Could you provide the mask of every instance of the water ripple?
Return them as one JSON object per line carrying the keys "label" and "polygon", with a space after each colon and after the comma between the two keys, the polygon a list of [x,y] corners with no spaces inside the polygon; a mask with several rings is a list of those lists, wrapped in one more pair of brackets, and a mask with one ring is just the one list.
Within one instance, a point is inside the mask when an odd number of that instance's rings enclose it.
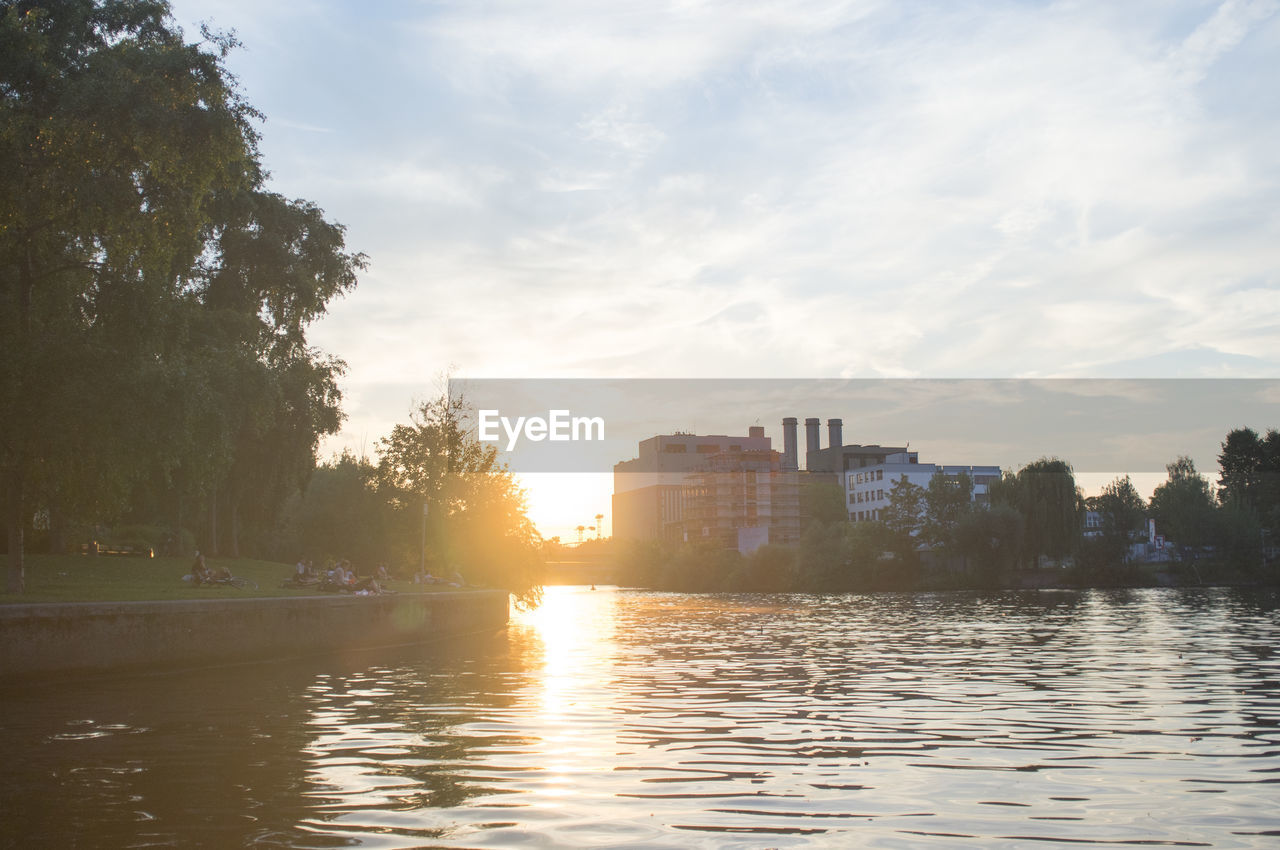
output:
{"label": "water ripple", "polygon": [[1275,784],[1280,781],[1280,610],[1274,592],[1199,590],[842,596],[700,596],[553,587],[542,610],[518,617],[504,635],[471,645],[362,654],[330,660],[105,683],[92,690],[49,687],[5,697],[0,797],[14,846],[40,844],[361,847],[545,847],[1024,846],[1028,843],[1258,847],[1280,835]]}

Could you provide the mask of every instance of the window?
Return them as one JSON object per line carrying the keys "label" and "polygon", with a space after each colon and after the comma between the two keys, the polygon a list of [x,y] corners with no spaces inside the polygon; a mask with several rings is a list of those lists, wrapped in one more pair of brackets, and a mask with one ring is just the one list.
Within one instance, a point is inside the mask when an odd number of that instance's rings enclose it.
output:
{"label": "window", "polygon": [[881,468],[880,470],[876,470],[876,480],[883,480],[883,471]]}
{"label": "window", "polygon": [[718,447],[713,444],[699,444],[696,449],[697,453],[704,454],[718,453]]}
{"label": "window", "polygon": [[666,444],[662,450],[666,453],[685,453],[687,449],[686,444]]}

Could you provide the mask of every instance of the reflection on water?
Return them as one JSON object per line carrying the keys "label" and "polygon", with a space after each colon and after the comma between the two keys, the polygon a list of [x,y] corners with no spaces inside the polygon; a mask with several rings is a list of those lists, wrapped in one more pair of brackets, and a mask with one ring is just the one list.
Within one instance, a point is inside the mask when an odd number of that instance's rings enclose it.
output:
{"label": "reflection on water", "polygon": [[1280,615],[1275,592],[1173,590],[852,596],[688,596],[552,587],[541,610],[517,615],[506,633],[453,646],[179,674],[9,688],[0,702],[0,807],[7,846],[151,846],[441,847],[1024,846],[1027,842],[1258,847],[1280,837],[1280,655]]}

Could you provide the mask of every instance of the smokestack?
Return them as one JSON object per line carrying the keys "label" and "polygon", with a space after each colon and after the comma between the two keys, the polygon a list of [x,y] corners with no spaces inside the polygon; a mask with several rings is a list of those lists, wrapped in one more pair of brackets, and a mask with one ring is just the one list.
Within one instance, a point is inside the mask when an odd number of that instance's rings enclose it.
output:
{"label": "smokestack", "polygon": [[797,422],[796,417],[788,417],[783,419],[783,448],[782,471],[798,471]]}
{"label": "smokestack", "polygon": [[828,419],[829,441],[830,448],[838,448],[843,446],[842,431],[842,420],[838,418]]}
{"label": "smokestack", "polygon": [[[811,417],[805,420],[806,430],[806,453],[820,450],[820,419]],[[808,468],[807,461],[806,468]]]}

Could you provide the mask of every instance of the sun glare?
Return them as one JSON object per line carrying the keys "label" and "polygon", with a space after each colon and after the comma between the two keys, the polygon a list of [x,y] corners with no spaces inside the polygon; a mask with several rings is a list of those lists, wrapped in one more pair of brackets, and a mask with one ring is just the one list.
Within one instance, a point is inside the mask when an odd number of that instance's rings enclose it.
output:
{"label": "sun glare", "polygon": [[[611,509],[612,475],[608,473],[517,473],[516,477],[519,483],[527,491],[529,515],[544,538],[559,537],[565,544],[578,541],[577,526],[584,525],[584,539],[611,535]],[[590,530],[597,525],[596,515],[604,514],[604,529]]]}

